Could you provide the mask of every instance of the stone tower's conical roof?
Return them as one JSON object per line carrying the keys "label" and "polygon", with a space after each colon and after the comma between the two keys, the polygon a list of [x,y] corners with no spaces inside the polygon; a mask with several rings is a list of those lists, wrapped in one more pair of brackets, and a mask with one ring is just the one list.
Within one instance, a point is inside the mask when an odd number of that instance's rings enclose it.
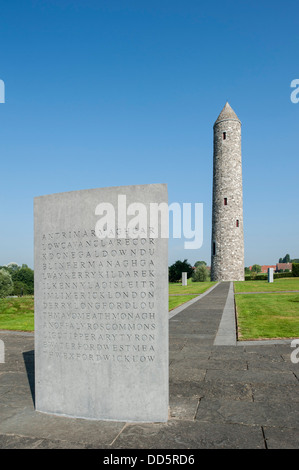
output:
{"label": "stone tower's conical roof", "polygon": [[227,101],[224,107],[220,113],[217,119],[214,124],[214,126],[220,122],[226,120],[235,120],[239,122],[241,122]]}

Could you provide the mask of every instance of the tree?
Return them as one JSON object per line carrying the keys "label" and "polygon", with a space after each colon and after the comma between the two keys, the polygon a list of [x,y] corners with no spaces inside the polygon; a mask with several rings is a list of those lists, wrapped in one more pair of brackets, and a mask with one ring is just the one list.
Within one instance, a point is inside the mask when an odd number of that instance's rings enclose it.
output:
{"label": "tree", "polygon": [[202,263],[203,264],[199,264],[193,272],[192,277],[192,281],[195,282],[204,282],[208,281],[209,277],[209,271],[206,266],[206,265]]}
{"label": "tree", "polygon": [[285,258],[284,256],[284,261],[282,262],[286,263],[290,263],[291,259],[289,254],[286,254]]}
{"label": "tree", "polygon": [[20,265],[19,267],[18,264],[14,262],[8,263],[6,267],[11,274],[12,274],[16,272],[20,269]]}
{"label": "tree", "polygon": [[252,272],[257,272],[255,273],[261,272],[261,266],[257,264],[254,264],[251,269]]}
{"label": "tree", "polygon": [[284,258],[279,258],[279,263],[290,263],[291,261],[290,255],[288,254],[286,254]]}
{"label": "tree", "polygon": [[244,271],[246,275],[247,274],[250,274],[251,272],[249,268],[250,267],[245,267]]}
{"label": "tree", "polygon": [[11,294],[13,291],[13,283],[12,278],[10,274],[7,270],[3,269],[0,269],[0,298],[4,298]]}
{"label": "tree", "polygon": [[192,267],[188,262],[186,258],[183,262],[179,260],[169,267],[169,282],[176,282],[180,280],[182,276],[182,272],[187,272],[187,278],[190,278],[193,272],[193,268]]}
{"label": "tree", "polygon": [[204,261],[197,261],[194,265],[196,268],[201,265],[203,265],[207,266],[207,263]]}
{"label": "tree", "polygon": [[5,266],[0,266],[0,270],[2,269],[9,273],[11,277],[13,284],[13,289],[12,294],[20,296],[25,295],[34,295],[34,271],[29,268],[27,264],[22,264],[22,266],[18,266],[17,263],[12,262]]}

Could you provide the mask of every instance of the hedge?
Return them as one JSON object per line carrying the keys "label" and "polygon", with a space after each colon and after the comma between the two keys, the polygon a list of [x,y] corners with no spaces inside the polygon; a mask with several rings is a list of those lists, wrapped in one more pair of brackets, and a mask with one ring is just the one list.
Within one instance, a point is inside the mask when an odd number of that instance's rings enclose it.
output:
{"label": "hedge", "polygon": [[293,277],[293,273],[291,272],[283,272],[281,273],[274,273],[274,278],[284,278]]}
{"label": "hedge", "polygon": [[[287,278],[297,276],[299,276],[299,269],[298,271],[298,275],[292,273],[295,271],[290,272],[274,273],[274,279],[283,278]],[[268,274],[258,274],[253,278],[252,279],[251,275],[246,275],[245,277],[245,281],[268,280]],[[299,267],[299,262],[298,265]]]}

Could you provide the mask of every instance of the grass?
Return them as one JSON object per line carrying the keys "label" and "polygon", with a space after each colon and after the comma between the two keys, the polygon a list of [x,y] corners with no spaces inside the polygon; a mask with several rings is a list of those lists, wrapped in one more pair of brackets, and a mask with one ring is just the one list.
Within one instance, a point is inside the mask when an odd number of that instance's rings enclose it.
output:
{"label": "grass", "polygon": [[192,282],[189,278],[187,286],[182,286],[182,284],[180,283],[169,283],[169,294],[171,295],[178,294],[182,295],[191,294],[200,294],[204,292],[209,288],[213,286],[216,282]]}
{"label": "grass", "polygon": [[[267,294],[239,294],[235,296],[237,310],[238,328],[238,336],[240,340],[275,338],[299,338],[299,293],[281,293]],[[0,329],[28,331],[34,331],[34,296],[25,296],[21,298],[14,298],[0,299]],[[196,283],[188,281],[188,286],[183,286],[179,283],[169,284],[169,311],[199,295],[216,283],[212,282]],[[234,282],[236,292],[253,292],[295,290],[299,290],[299,278],[276,279],[273,284],[263,281]]]}
{"label": "grass", "polygon": [[177,296],[169,297],[169,311],[170,311],[179,306],[189,301],[198,295],[183,295],[181,296]]}
{"label": "grass", "polygon": [[201,294],[214,285],[217,282],[209,282],[211,281],[203,282],[192,282],[191,279],[188,279],[187,286],[184,286],[180,283],[169,283],[169,311],[170,311],[188,301]]}
{"label": "grass", "polygon": [[[299,278],[283,278],[274,280],[273,284],[266,281],[254,281],[234,282],[235,298],[237,312],[238,336],[239,340],[262,339],[294,338],[299,337],[299,293],[283,293],[283,291],[299,291]],[[240,294],[240,292],[248,292],[248,294]],[[260,295],[253,292],[261,292]],[[262,292],[267,292],[265,295]]]}
{"label": "grass", "polygon": [[10,298],[0,299],[0,329],[13,330],[30,331],[34,330],[34,296],[23,296],[25,297],[14,298]]}
{"label": "grass", "polygon": [[237,310],[238,336],[238,340],[263,339],[270,339],[295,338],[299,337],[299,294],[295,293],[286,294],[282,293],[276,294],[240,294],[235,296]]}
{"label": "grass", "polygon": [[299,277],[292,278],[285,278],[275,279],[273,283],[268,283],[268,281],[242,281],[234,282],[235,293],[242,292],[263,292],[284,291],[299,290]]}

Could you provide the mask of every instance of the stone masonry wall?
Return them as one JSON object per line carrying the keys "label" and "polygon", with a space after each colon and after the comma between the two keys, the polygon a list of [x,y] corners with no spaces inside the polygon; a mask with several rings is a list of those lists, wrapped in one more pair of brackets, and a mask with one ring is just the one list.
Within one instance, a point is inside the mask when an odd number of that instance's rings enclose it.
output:
{"label": "stone masonry wall", "polygon": [[[225,119],[215,123],[214,130],[213,182],[213,208],[212,223],[211,280],[231,281],[244,280],[244,248],[243,225],[243,202],[242,179],[241,144],[241,124],[239,120],[235,119]],[[223,139],[224,131],[227,137]]]}

